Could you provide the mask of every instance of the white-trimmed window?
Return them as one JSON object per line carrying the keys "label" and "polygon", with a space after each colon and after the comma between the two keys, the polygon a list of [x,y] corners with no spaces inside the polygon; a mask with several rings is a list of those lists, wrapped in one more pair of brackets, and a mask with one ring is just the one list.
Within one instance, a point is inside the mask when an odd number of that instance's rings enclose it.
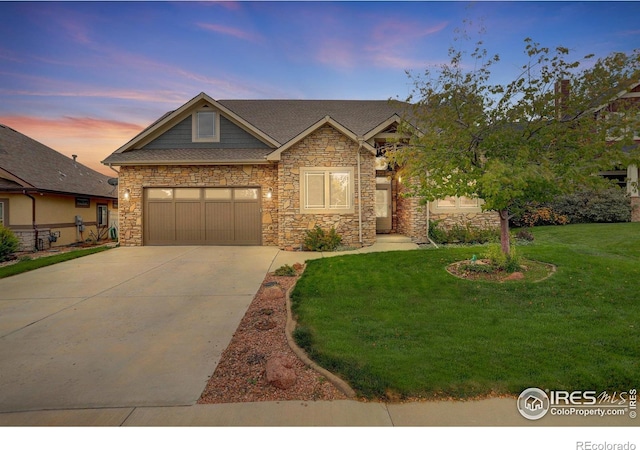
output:
{"label": "white-trimmed window", "polygon": [[301,197],[301,213],[344,213],[346,214],[354,212],[353,198],[354,188],[354,173],[353,168],[347,167],[337,167],[333,168],[323,167],[316,167],[312,168],[304,168],[300,169],[301,185],[300,193]]}
{"label": "white-trimmed window", "polygon": [[5,203],[2,201],[0,201],[0,226],[6,226],[6,212]]}
{"label": "white-trimmed window", "polygon": [[192,142],[219,142],[220,139],[219,132],[220,125],[219,120],[219,114],[211,108],[207,107],[194,112],[192,115]]}
{"label": "white-trimmed window", "polygon": [[477,198],[473,198],[462,196],[460,197],[448,196],[443,199],[436,200],[436,208],[439,209],[476,209],[480,208],[480,200]]}

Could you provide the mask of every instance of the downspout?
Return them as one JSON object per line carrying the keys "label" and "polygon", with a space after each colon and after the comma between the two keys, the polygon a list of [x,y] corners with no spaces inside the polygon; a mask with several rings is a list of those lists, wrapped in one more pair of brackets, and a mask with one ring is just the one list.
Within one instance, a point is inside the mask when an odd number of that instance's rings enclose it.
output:
{"label": "downspout", "polygon": [[34,231],[35,237],[34,244],[34,248],[37,252],[38,248],[38,231],[36,223],[36,198],[26,192],[26,190],[23,190],[23,194],[28,197],[32,200],[32,226]]}
{"label": "downspout", "polygon": [[359,147],[357,153],[357,160],[358,182],[358,197],[359,209],[358,213],[359,215],[358,219],[359,227],[359,241],[360,245],[363,245],[362,230],[362,201],[361,192],[362,194],[361,185],[361,162],[360,164],[361,155],[360,153],[363,146],[363,138],[358,138]]}

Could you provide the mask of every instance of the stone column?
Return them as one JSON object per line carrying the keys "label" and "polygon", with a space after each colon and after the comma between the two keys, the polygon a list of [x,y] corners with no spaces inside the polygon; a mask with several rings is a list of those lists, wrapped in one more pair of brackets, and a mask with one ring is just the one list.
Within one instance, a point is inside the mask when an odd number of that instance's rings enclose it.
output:
{"label": "stone column", "polygon": [[630,197],[631,205],[632,209],[631,222],[640,222],[640,197],[638,187],[638,167],[635,165],[630,165],[627,169],[627,191]]}

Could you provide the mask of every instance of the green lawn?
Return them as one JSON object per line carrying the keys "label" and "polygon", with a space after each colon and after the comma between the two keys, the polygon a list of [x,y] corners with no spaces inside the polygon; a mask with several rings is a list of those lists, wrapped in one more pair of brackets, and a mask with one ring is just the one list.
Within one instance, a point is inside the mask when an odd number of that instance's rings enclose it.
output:
{"label": "green lawn", "polygon": [[299,324],[295,334],[298,341],[318,363],[340,375],[361,395],[367,397],[449,397],[464,398],[495,394],[518,394],[525,388],[625,391],[637,385],[640,368],[640,223],[596,224],[535,228],[535,243],[517,248],[523,257],[557,264],[557,273],[541,283],[518,282],[492,283],[457,279],[444,270],[449,263],[482,253],[482,247],[451,248],[342,256],[311,261],[292,294],[292,302]]}
{"label": "green lawn", "polygon": [[91,248],[76,250],[70,252],[51,255],[53,256],[42,257],[35,259],[25,259],[11,265],[0,267],[0,279],[33,270],[43,267],[78,258],[84,256],[104,251],[113,247],[101,246]]}

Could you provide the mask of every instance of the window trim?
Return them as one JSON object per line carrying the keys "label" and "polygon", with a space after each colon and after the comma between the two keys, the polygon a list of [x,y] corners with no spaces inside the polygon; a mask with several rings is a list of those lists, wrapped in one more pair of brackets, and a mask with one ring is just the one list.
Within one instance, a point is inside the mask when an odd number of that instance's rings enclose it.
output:
{"label": "window trim", "polygon": [[[457,196],[446,196],[449,197],[453,197],[455,200],[455,206],[440,206],[439,204],[440,200],[445,200],[443,199],[438,199],[434,201],[434,211],[443,212],[450,212],[454,211],[459,212],[481,212],[482,199],[476,197],[476,206],[461,206],[461,197]],[[466,198],[472,198],[471,196]]]}
{"label": "window trim", "polygon": [[[302,167],[300,170],[300,205],[299,210],[301,214],[355,214],[355,179],[353,167]],[[349,177],[347,199],[349,203],[347,208],[332,208],[329,206],[330,198],[330,173],[347,173]],[[322,173],[324,176],[324,208],[306,208],[305,201],[307,190],[306,175],[315,173]]]}
{"label": "window trim", "polygon": [[7,227],[9,226],[9,199],[7,198],[0,198],[0,203],[2,206],[2,210],[0,213],[0,225]]}
{"label": "window trim", "polygon": [[[192,113],[192,142],[220,142],[220,115],[215,109],[208,107],[204,107],[197,110]],[[214,128],[213,132],[213,136],[204,137],[200,137],[198,133],[198,113],[212,113],[214,117],[213,120],[213,124]]]}
{"label": "window trim", "polygon": [[78,208],[90,208],[91,202],[91,201],[90,197],[75,197],[75,207]]}
{"label": "window trim", "polygon": [[[99,227],[105,227],[109,225],[109,211],[108,204],[104,203],[98,203],[96,207],[96,226]],[[103,224],[101,221],[101,212],[100,214],[101,209],[105,209],[105,221]]]}

